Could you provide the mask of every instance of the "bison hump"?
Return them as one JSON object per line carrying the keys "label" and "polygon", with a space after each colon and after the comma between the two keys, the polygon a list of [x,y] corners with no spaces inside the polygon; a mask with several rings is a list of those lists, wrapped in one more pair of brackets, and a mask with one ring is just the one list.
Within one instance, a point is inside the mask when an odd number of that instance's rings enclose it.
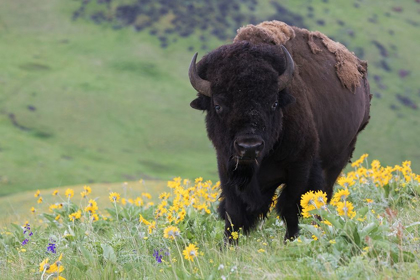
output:
{"label": "bison hump", "polygon": [[277,21],[265,21],[255,26],[255,25],[250,24],[240,28],[237,30],[237,34],[233,41],[234,42],[244,41],[248,41],[254,44],[260,44],[264,43],[276,45],[284,45],[286,42],[295,37],[295,33],[292,27],[283,22]]}
{"label": "bison hump", "polygon": [[[303,44],[297,41],[302,38],[306,38],[306,44],[310,47],[305,49],[313,55],[325,55],[325,50],[335,55],[335,72],[343,87],[348,89],[353,92],[356,87],[360,86],[361,78],[367,73],[367,66],[366,62],[360,60],[341,43],[333,41],[324,34],[318,31],[310,31],[305,29],[290,26],[283,22],[277,21],[268,21],[255,25],[249,25],[239,28],[233,42],[248,41],[254,44],[262,44],[285,45],[288,41],[293,53],[295,51],[293,46]],[[315,42],[313,38],[318,38],[322,41],[322,45]],[[297,32],[305,36],[296,36]],[[297,48],[301,50],[304,48]]]}

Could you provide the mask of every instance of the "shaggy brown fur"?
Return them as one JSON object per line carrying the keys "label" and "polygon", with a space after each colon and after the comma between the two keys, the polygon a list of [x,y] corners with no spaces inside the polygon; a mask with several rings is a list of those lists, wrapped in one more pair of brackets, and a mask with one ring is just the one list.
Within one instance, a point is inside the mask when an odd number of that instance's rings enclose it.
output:
{"label": "shaggy brown fur", "polygon": [[[322,52],[326,50],[335,55],[336,64],[335,65],[336,73],[342,85],[353,92],[356,87],[360,86],[360,80],[367,71],[366,62],[360,60],[343,45],[330,39],[325,35],[318,31],[313,32],[308,30],[296,27],[292,27],[283,22],[277,21],[268,21],[255,25],[248,25],[239,29],[233,42],[248,41],[254,44],[259,44],[266,43],[276,45],[287,45],[289,50],[301,49],[300,45],[304,44],[308,45],[311,53],[315,55],[326,55]],[[304,64],[298,64],[301,68],[305,68],[307,63],[304,61],[300,61]],[[319,38],[322,43],[319,43]]]}
{"label": "shaggy brown fur", "polygon": [[[359,60],[339,43],[335,43],[323,34],[289,26],[280,22],[265,22],[256,26],[250,25],[240,29],[234,43],[222,46],[210,52],[195,66],[195,55],[189,73],[193,87],[199,91],[198,97],[190,103],[192,108],[206,111],[206,125],[209,138],[215,147],[222,192],[219,207],[220,216],[225,220],[225,239],[232,242],[230,233],[242,229],[246,234],[254,227],[260,218],[267,215],[275,192],[279,185],[284,184],[275,208],[286,224],[285,240],[295,238],[299,232],[299,202],[302,194],[310,190],[314,191],[323,190],[331,200],[335,181],[352,156],[358,134],[368,124],[371,98],[367,76],[367,64]],[[292,65],[295,65],[293,74],[289,74]]]}

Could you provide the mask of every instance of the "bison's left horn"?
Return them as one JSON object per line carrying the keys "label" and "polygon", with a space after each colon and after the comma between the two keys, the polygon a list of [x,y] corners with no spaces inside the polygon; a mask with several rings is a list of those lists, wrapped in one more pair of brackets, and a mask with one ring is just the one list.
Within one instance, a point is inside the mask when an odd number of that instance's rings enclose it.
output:
{"label": "bison's left horn", "polygon": [[198,53],[197,53],[193,56],[189,69],[189,76],[190,82],[194,89],[198,91],[200,93],[209,97],[211,97],[211,86],[210,82],[201,78],[200,77],[197,72],[196,65],[196,61]]}
{"label": "bison's left horn", "polygon": [[290,54],[286,48],[282,45],[283,53],[285,54],[286,60],[286,69],[282,75],[280,75],[278,79],[279,91],[281,91],[287,87],[287,85],[291,82],[294,70],[294,62]]}

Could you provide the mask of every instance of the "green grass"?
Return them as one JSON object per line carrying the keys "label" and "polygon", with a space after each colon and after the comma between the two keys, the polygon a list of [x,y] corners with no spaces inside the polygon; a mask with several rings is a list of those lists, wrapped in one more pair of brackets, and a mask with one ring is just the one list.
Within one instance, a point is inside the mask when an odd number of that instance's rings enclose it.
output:
{"label": "green grass", "polygon": [[[195,94],[188,81],[187,71],[192,52],[186,51],[189,46],[199,46],[199,33],[170,45],[167,49],[161,49],[157,39],[146,32],[137,33],[128,28],[116,31],[105,25],[99,26],[85,20],[71,21],[71,14],[79,5],[79,1],[55,1],[41,0],[31,4],[21,0],[0,2],[0,5],[0,83],[0,196],[23,191],[79,184],[104,183],[138,180],[142,178],[167,180],[176,176],[193,177],[199,174],[213,180],[217,179],[216,162],[213,149],[206,136],[203,114],[190,108],[189,104]],[[372,100],[371,122],[359,139],[355,156],[366,152],[386,163],[411,159],[415,170],[419,170],[420,154],[417,148],[418,132],[418,111],[402,107],[396,112],[389,110],[390,104],[396,103],[395,94],[408,92],[412,97],[420,87],[415,74],[420,58],[412,54],[420,41],[419,30],[405,21],[415,18],[419,7],[414,1],[397,4],[404,8],[404,13],[394,13],[391,9],[397,3],[390,1],[375,1],[361,4],[358,10],[349,1],[314,1],[315,19],[305,18],[305,22],[314,30],[318,29],[340,41],[344,40],[351,51],[360,46],[364,48],[366,58],[370,63],[370,76],[381,75],[388,89],[381,91],[383,98]],[[375,38],[388,48],[390,55],[386,60],[392,67],[392,73],[386,73],[378,67],[379,51],[370,43]],[[283,1],[286,7],[305,16],[308,4],[300,4],[294,1]],[[261,15],[270,15],[272,7],[263,2],[256,11]],[[410,70],[412,74],[403,80],[398,79],[397,73],[400,68]],[[213,39],[206,44],[211,49],[225,43]],[[375,12],[378,16],[378,24],[371,24],[367,21]],[[347,29],[355,30],[355,39],[349,39],[346,35]],[[315,21],[321,18],[326,21],[326,26],[317,26]],[[345,28],[336,24],[337,18],[346,21]],[[21,128],[14,126],[10,114],[14,114],[14,119]],[[380,91],[372,80],[372,92]],[[389,28],[396,32],[392,37],[388,33]],[[397,45],[396,52],[391,49],[391,44]],[[35,111],[28,110],[28,106],[36,107]],[[383,16],[390,11],[391,17]]]}
{"label": "green grass", "polygon": [[[50,202],[58,200],[59,199],[51,194],[56,190],[59,192],[59,196],[65,200],[65,192],[68,188],[74,190],[75,197],[80,197],[80,193],[84,190],[84,185],[76,185],[74,186],[69,186],[52,189],[41,189],[41,194],[40,195],[44,200],[42,204],[37,203],[37,198],[34,198],[36,191],[26,191],[6,196],[0,197],[0,228],[18,220],[30,219],[31,208],[34,207],[37,212],[48,212]],[[107,202],[109,197],[100,194],[112,192],[129,193],[133,198],[141,196],[141,193],[146,192],[151,193],[152,197],[152,202],[157,202],[158,200],[157,194],[162,192],[166,189],[167,181],[145,180],[139,180],[141,181],[114,183],[101,183],[88,185],[97,196],[92,197],[100,204]]]}
{"label": "green grass", "polygon": [[[94,188],[88,198],[98,198],[100,221],[91,222],[89,214],[82,209],[88,204],[87,199],[81,199],[78,193],[68,201],[46,195],[43,203],[64,203],[63,208],[50,212],[40,209],[34,214],[28,213],[15,220],[15,225],[0,228],[0,270],[3,279],[46,279],[52,272],[44,272],[40,265],[47,257],[49,265],[54,264],[62,253],[61,265],[65,269],[59,274],[67,279],[225,279],[338,279],[415,279],[419,275],[420,253],[419,249],[420,211],[417,206],[420,192],[419,178],[406,180],[403,175],[411,174],[410,170],[392,173],[392,180],[383,187],[373,182],[380,178],[384,179],[389,172],[382,173],[375,169],[369,169],[364,181],[350,180],[354,185],[348,187],[350,194],[344,201],[354,204],[355,218],[340,216],[331,204],[327,210],[312,210],[312,214],[318,213],[326,221],[330,221],[332,225],[328,226],[314,217],[301,220],[301,236],[293,242],[283,243],[284,225],[273,213],[248,236],[239,235],[239,245],[223,247],[223,222],[218,219],[216,210],[218,202],[212,199],[219,189],[211,190],[212,183],[172,183],[174,188],[160,188],[158,192],[168,192],[168,198],[159,197],[154,206],[148,207],[110,202],[108,198],[108,193],[99,188]],[[169,209],[178,203],[180,207],[177,211],[185,210],[185,218],[177,223],[169,221],[167,214],[157,216],[157,209]],[[124,193],[120,186],[113,186],[111,191],[119,191],[124,198],[134,198],[140,194],[136,183],[130,183]],[[198,249],[192,262],[184,258],[183,252],[189,244],[194,244]],[[174,241],[164,237],[165,229],[170,225],[178,227],[179,233]],[[68,214],[82,210],[80,219],[69,221]],[[208,213],[197,208],[202,202],[207,206]],[[176,202],[182,192],[184,196],[187,190],[190,196]],[[46,252],[51,244],[55,244],[55,252]],[[24,194],[26,199],[36,201],[32,194]],[[22,228],[27,220],[30,225],[30,230]],[[139,223],[139,214],[147,221]],[[340,185],[336,189],[345,190]],[[373,200],[367,204],[366,198]],[[147,222],[156,224],[151,227]],[[27,244],[21,244],[27,238]]]}

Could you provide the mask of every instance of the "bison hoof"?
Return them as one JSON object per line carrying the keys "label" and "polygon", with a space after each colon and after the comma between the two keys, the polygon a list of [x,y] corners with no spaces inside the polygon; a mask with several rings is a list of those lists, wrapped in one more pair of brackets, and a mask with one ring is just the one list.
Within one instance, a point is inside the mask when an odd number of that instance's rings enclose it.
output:
{"label": "bison hoof", "polygon": [[286,233],[284,239],[284,244],[287,244],[288,241],[292,241],[296,239],[299,235],[299,231],[297,231],[293,234],[291,234],[288,232]]}

